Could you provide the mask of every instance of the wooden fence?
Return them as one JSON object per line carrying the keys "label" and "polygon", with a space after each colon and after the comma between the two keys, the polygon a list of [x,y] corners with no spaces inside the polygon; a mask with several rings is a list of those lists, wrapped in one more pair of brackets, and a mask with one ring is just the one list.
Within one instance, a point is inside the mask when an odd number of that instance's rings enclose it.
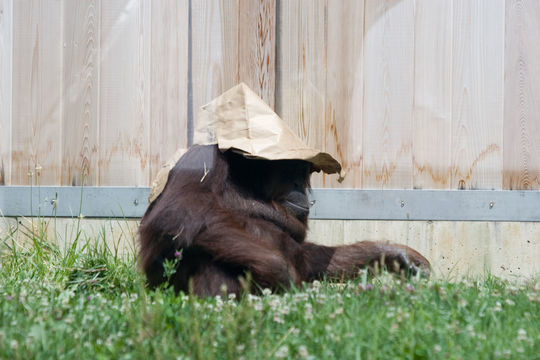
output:
{"label": "wooden fence", "polygon": [[527,0],[131,0],[0,0],[0,185],[25,185],[33,181],[45,185],[110,185],[147,186],[163,162],[179,147],[187,146],[199,107],[240,81],[246,81],[309,144],[328,151],[342,162],[349,176],[340,186],[333,177],[316,176],[313,186],[388,189],[540,189],[540,1]]}

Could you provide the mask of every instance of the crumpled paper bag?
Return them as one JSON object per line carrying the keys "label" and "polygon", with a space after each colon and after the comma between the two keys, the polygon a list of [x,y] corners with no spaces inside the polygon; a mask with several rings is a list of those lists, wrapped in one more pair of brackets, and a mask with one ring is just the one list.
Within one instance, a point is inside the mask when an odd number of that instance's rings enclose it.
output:
{"label": "crumpled paper bag", "polygon": [[[322,171],[328,174],[338,173],[339,177],[338,181],[342,180],[344,175],[340,163],[329,154],[307,146],[266,103],[245,84],[241,83],[202,107],[198,116],[197,128],[194,134],[194,144],[208,145],[217,144],[220,150],[224,152],[230,149],[239,153],[248,158],[272,160],[284,160],[289,159],[304,160],[310,162],[314,171]],[[180,158],[187,150],[181,149],[170,159],[160,171],[153,183],[149,201],[154,201],[164,189],[169,172]]]}
{"label": "crumpled paper bag", "polygon": [[164,189],[167,182],[169,173],[181,157],[186,153],[188,149],[181,148],[177,150],[173,156],[166,162],[158,172],[152,184],[151,191],[149,197],[149,203],[152,203],[161,193]]}

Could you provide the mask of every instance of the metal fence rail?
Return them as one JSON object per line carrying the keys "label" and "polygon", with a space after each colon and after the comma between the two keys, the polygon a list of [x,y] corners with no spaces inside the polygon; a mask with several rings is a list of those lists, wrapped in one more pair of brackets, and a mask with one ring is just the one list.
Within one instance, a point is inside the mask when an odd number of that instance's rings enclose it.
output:
{"label": "metal fence rail", "polygon": [[[309,216],[313,219],[374,220],[436,220],[459,221],[492,221],[529,222],[540,221],[540,191],[495,191],[473,190],[468,191],[448,190],[379,190],[313,189],[309,197],[315,202]],[[39,216],[76,217],[80,215],[91,218],[141,218],[147,206],[150,189],[146,187],[56,187],[0,186],[0,214],[7,217],[24,216]]]}

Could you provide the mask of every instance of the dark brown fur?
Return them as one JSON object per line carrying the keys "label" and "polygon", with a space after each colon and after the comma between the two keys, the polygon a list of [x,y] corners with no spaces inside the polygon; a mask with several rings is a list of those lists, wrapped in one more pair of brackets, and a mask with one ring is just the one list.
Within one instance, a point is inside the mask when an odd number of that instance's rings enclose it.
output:
{"label": "dark brown fur", "polygon": [[333,247],[317,245],[305,241],[307,226],[308,204],[306,191],[309,187],[310,164],[304,161],[286,160],[278,161],[250,160],[229,151],[223,154],[214,146],[193,146],[178,162],[171,171],[164,191],[148,208],[142,220],[139,231],[140,243],[140,261],[151,287],[165,282],[163,264],[165,259],[174,259],[175,251],[182,250],[182,258],[170,281],[177,291],[188,291],[190,278],[193,282],[193,292],[201,296],[221,294],[224,284],[228,293],[242,293],[241,278],[249,272],[257,286],[280,289],[321,278],[350,278],[355,276],[359,269],[383,258],[390,270],[422,271],[424,275],[429,274],[429,263],[422,255],[407,246],[370,242],[360,242],[352,245]]}

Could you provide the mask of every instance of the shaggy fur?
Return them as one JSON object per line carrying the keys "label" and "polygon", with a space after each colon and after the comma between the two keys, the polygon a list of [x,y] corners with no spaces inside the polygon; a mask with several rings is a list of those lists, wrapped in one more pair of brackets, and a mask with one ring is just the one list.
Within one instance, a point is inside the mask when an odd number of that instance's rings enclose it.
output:
{"label": "shaggy fur", "polygon": [[142,220],[139,231],[140,246],[140,261],[151,287],[165,282],[163,264],[165,259],[174,259],[175,252],[182,250],[182,258],[170,281],[176,290],[187,292],[192,281],[191,291],[200,296],[214,296],[222,293],[225,285],[228,293],[242,293],[242,278],[249,272],[257,287],[252,287],[252,293],[266,287],[277,290],[321,278],[350,278],[355,276],[359,269],[382,259],[390,270],[429,273],[429,262],[413,249],[400,245],[364,241],[352,245],[331,247],[305,242],[309,209],[307,194],[311,169],[311,163],[298,160],[269,161],[249,159],[230,151],[222,153],[214,146],[193,146],[177,163],[170,173],[166,187],[157,199],[148,208]]}

